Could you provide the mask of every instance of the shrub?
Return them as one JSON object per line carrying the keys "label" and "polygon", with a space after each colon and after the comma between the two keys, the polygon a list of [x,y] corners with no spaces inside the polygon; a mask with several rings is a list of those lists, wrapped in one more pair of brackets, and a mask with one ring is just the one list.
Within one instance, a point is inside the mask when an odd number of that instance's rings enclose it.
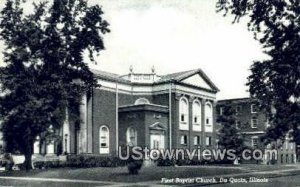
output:
{"label": "shrub", "polygon": [[70,167],[111,167],[124,166],[127,164],[126,161],[124,161],[114,156],[106,156],[94,155],[90,155],[86,154],[88,155],[68,155],[67,157],[67,161],[66,165]]}
{"label": "shrub", "polygon": [[175,159],[171,159],[167,158],[169,159],[164,159],[161,157],[157,160],[156,161],[156,165],[159,166],[174,166],[176,162]]}
{"label": "shrub", "polygon": [[33,162],[33,164],[34,168],[39,169],[57,168],[61,167],[65,167],[66,165],[66,163],[62,161],[56,160],[54,161],[41,161]]}

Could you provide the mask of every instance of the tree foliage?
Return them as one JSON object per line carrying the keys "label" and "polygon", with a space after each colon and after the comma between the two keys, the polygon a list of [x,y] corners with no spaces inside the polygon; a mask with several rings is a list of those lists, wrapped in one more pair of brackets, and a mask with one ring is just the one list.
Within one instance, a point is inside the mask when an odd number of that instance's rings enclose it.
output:
{"label": "tree foliage", "polygon": [[93,53],[104,49],[102,35],[109,31],[107,22],[102,19],[103,11],[99,5],[89,6],[86,0],[54,0],[51,3],[47,2],[33,3],[34,8],[32,13],[28,15],[23,14],[22,5],[25,1],[17,0],[7,0],[5,6],[1,12],[0,27],[0,36],[5,44],[4,58],[5,66],[0,69],[1,90],[4,94],[0,97],[0,114],[3,119],[2,128],[8,151],[16,149],[25,154],[27,168],[29,169],[31,165],[31,156],[33,149],[33,144],[37,136],[48,131],[50,126],[56,128],[60,128],[65,118],[65,112],[67,107],[76,110],[76,106],[80,104],[82,94],[98,84],[87,64],[83,60],[85,50],[89,51],[90,60],[93,60]]}
{"label": "tree foliage", "polygon": [[229,150],[230,149],[236,150],[236,154],[239,155],[245,147],[244,140],[244,138],[240,130],[236,125],[236,111],[230,106],[225,106],[223,110],[223,114],[221,115],[217,118],[217,122],[221,124],[221,127],[218,132],[219,142],[219,144],[220,148]]}
{"label": "tree foliage", "polygon": [[266,135],[266,142],[284,138],[288,133],[296,141],[300,142],[300,52],[300,1],[296,0],[220,0],[217,4],[217,10],[224,13],[224,15],[230,14],[234,15],[234,22],[238,22],[242,17],[246,17],[250,18],[248,22],[248,29],[254,33],[254,37],[261,43],[264,48],[264,52],[270,57],[266,60],[260,61],[255,61],[251,68],[251,74],[248,78],[249,91],[252,96],[259,99],[262,108],[269,112],[271,126]]}

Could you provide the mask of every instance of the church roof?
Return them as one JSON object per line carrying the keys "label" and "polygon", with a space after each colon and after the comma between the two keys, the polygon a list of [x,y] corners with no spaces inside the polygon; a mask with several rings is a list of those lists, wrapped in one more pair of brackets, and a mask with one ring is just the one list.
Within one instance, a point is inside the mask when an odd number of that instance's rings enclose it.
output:
{"label": "church roof", "polygon": [[178,72],[174,73],[161,76],[160,82],[163,82],[173,80],[179,81],[192,75],[196,73],[199,69],[195,69],[193,70]]}
{"label": "church roof", "polygon": [[157,82],[168,82],[173,80],[174,81],[179,82],[183,80],[196,74],[198,74],[211,86],[213,90],[218,91],[220,90],[216,87],[216,86],[208,77],[202,70],[203,69],[192,69],[194,70],[185,71],[169,74],[160,77],[162,78]]}
{"label": "church roof", "polygon": [[[201,69],[193,69],[193,70],[178,72],[170,74],[158,76],[157,74],[157,80],[154,81],[150,84],[155,84],[172,82],[180,82],[194,75],[199,74],[204,81],[210,86],[212,90],[216,91],[220,91],[219,90],[216,86]],[[105,80],[116,81],[121,83],[125,83],[129,84],[134,82],[130,81],[132,80],[126,79],[124,75],[123,76],[113,73],[103,71],[99,70],[91,70],[96,76],[97,78],[101,78]],[[134,74],[139,75],[139,74],[134,73]]]}
{"label": "church roof", "polygon": [[101,78],[107,80],[116,81],[124,83],[130,83],[130,81],[123,78],[119,75],[117,74],[104,71],[99,70],[91,69],[92,73],[94,73],[94,74],[97,78]]}

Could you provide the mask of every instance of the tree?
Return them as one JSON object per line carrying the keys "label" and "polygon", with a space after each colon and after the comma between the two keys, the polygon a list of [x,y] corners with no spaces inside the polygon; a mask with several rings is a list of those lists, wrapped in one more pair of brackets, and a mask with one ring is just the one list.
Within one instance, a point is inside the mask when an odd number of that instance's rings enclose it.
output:
{"label": "tree", "polygon": [[227,107],[224,107],[222,115],[221,115],[217,118],[217,122],[221,124],[221,127],[218,132],[219,141],[219,145],[221,149],[225,149],[227,150],[231,149],[236,151],[236,155],[240,155],[245,147],[244,142],[244,138],[240,130],[238,129],[241,128],[236,126],[236,113],[234,109],[230,106],[225,106]]}
{"label": "tree", "polygon": [[258,40],[262,45],[265,53],[269,56],[269,59],[261,61],[255,61],[251,68],[251,74],[248,78],[248,83],[250,94],[259,100],[262,108],[269,114],[269,119],[271,126],[265,136],[266,143],[279,139],[284,139],[288,133],[293,139],[299,143],[300,125],[299,121],[300,111],[300,20],[300,1],[296,0],[220,0],[217,4],[217,11],[222,12],[226,15],[229,13],[235,16],[234,23],[239,21],[243,17],[249,17],[248,25],[248,29],[254,33],[254,38]]}
{"label": "tree", "polygon": [[1,12],[0,27],[0,37],[5,43],[6,48],[4,54],[5,67],[0,68],[1,91],[5,93],[0,96],[0,114],[3,119],[2,124],[2,130],[7,146],[8,151],[17,150],[25,155],[25,165],[26,169],[31,169],[31,158],[33,151],[33,145],[36,139],[40,134],[49,132],[49,127],[60,128],[65,118],[65,112],[67,107],[76,112],[80,103],[82,95],[93,87],[98,86],[95,78],[89,69],[88,64],[84,63],[83,57],[85,50],[89,51],[90,60],[93,60],[93,53],[104,49],[102,35],[109,31],[107,22],[101,18],[103,11],[98,5],[88,6],[87,1],[83,0],[53,0],[52,4],[47,2],[33,3],[34,8],[32,13],[26,16],[23,12],[22,5],[24,1],[18,0],[7,0],[5,6]]}

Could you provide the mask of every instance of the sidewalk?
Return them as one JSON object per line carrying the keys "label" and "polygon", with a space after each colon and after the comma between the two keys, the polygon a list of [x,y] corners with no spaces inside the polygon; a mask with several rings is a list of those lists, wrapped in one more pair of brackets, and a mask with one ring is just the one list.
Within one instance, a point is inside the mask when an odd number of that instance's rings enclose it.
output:
{"label": "sidewalk", "polygon": [[[18,181],[49,182],[53,182],[62,184],[66,183],[73,184],[82,184],[83,187],[85,184],[89,184],[93,186],[111,186],[115,187],[126,186],[134,186],[138,187],[145,186],[151,187],[152,186],[183,186],[183,184],[177,183],[162,184],[160,180],[140,182],[118,182],[93,180],[73,179],[68,179],[53,177],[54,178],[36,177],[31,177],[25,176],[21,177],[15,176],[0,176],[0,180],[14,180]],[[291,168],[279,170],[260,171],[254,170],[254,167],[249,167],[246,171],[246,167],[243,173],[236,173],[220,175],[206,176],[200,175],[192,178],[214,178],[219,179],[220,177],[224,178],[228,178],[232,177],[236,178],[241,177],[250,177],[252,176],[257,177],[274,178],[279,177],[296,175],[300,175],[300,165],[292,165],[296,167],[289,169]],[[184,186],[204,186],[214,184],[220,184],[220,182],[214,183],[208,183],[203,182],[199,183],[194,183],[184,184]]]}
{"label": "sidewalk", "polygon": [[[297,167],[293,169],[278,170],[270,171],[251,171],[243,173],[231,174],[222,175],[210,176],[200,176],[198,177],[207,178],[228,178],[232,177],[236,178],[249,177],[257,177],[274,178],[279,177],[296,175],[300,175],[300,164],[296,164]],[[146,181],[148,182],[135,183],[135,187],[136,185],[143,186],[183,186],[183,184],[163,184],[159,181]],[[218,182],[216,183],[200,183],[184,184],[184,186],[206,186],[214,184],[222,184]]]}

